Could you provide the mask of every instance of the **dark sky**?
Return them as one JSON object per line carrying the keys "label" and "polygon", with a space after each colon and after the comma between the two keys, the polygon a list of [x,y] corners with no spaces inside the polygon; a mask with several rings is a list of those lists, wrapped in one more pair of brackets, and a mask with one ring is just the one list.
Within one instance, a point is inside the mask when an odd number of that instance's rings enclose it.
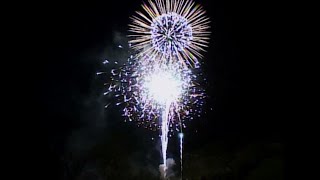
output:
{"label": "dark sky", "polygon": [[[64,170],[61,161],[69,151],[81,156],[97,144],[104,141],[118,140],[117,133],[132,133],[130,141],[140,138],[140,146],[149,145],[153,143],[148,136],[153,134],[147,131],[136,129],[134,125],[123,123],[120,114],[116,110],[108,112],[103,109],[106,100],[101,97],[103,88],[100,80],[94,74],[104,67],[100,64],[105,58],[118,59],[123,56],[116,54],[122,51],[115,47],[119,44],[125,45],[129,16],[134,14],[134,10],[140,10],[141,0],[134,0],[126,1],[122,0],[112,1],[105,0],[100,2],[90,1],[69,3],[52,1],[32,6],[24,24],[28,29],[26,34],[34,60],[27,63],[29,73],[27,87],[32,95],[26,108],[33,119],[25,128],[31,135],[26,145],[22,144],[26,156],[30,156],[35,165],[31,168],[35,178],[54,179],[60,179]],[[276,4],[261,3],[257,4],[217,0],[196,0],[205,7],[211,20],[212,32],[210,46],[205,54],[203,70],[208,80],[207,93],[210,97],[204,110],[204,116],[195,122],[191,122],[187,131],[186,148],[191,150],[204,145],[219,141],[228,144],[244,144],[248,142],[283,142],[282,117],[277,116],[281,100],[275,73],[278,64],[281,58],[276,55],[280,50],[279,40],[279,21],[275,15],[275,11]]]}

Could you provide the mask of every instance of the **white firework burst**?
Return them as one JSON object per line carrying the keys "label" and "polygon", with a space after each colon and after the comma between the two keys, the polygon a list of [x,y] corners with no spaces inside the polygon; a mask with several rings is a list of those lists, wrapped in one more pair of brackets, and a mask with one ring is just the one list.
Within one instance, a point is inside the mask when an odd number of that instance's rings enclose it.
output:
{"label": "white firework burst", "polygon": [[132,17],[132,24],[129,25],[131,34],[128,36],[131,38],[130,43],[132,48],[138,52],[139,57],[144,56],[153,57],[158,61],[162,62],[173,61],[179,61],[186,65],[193,65],[198,62],[198,58],[202,58],[201,51],[205,51],[204,47],[207,47],[210,33],[209,30],[209,18],[205,16],[205,10],[200,5],[196,5],[192,0],[149,0],[147,4],[143,4],[142,7],[145,13],[137,12],[137,15]]}
{"label": "white firework burst", "polygon": [[161,115],[165,108],[169,102],[170,132],[179,131],[186,126],[184,121],[193,119],[193,115],[201,115],[201,108],[204,102],[205,95],[204,91],[197,82],[198,76],[201,76],[202,74],[195,75],[190,69],[178,63],[162,64],[155,63],[151,60],[140,61],[131,56],[126,64],[119,68],[111,70],[111,80],[106,84],[108,87],[104,95],[112,94],[116,97],[117,105],[123,107],[123,116],[125,117],[125,121],[135,121],[138,125],[155,131],[161,128]]}

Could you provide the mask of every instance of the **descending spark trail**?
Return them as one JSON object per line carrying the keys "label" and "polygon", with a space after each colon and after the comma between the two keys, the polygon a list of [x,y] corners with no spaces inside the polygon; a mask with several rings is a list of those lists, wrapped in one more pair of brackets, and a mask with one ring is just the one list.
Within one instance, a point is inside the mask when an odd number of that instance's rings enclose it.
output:
{"label": "descending spark trail", "polygon": [[162,120],[161,118],[162,123],[161,132],[162,132],[161,136],[162,154],[163,158],[164,172],[164,177],[166,176],[167,164],[166,159],[167,161],[167,155],[166,157],[168,142],[168,137],[169,127],[169,123],[170,119],[169,118],[169,114],[170,102],[168,102],[167,104],[166,102],[166,107],[164,111],[163,110]]}
{"label": "descending spark trail", "polygon": [[147,82],[149,91],[156,100],[164,105],[165,107],[162,112],[161,125],[161,139],[162,151],[164,171],[164,177],[166,176],[167,164],[166,160],[167,158],[167,154],[166,156],[168,144],[168,136],[170,120],[170,110],[171,104],[177,103],[177,99],[178,99],[182,92],[182,82],[175,78],[174,74],[169,74],[172,72],[164,71],[160,71],[160,73],[152,75],[150,82]]}
{"label": "descending spark trail", "polygon": [[182,171],[183,173],[183,136],[184,136],[182,132],[180,134],[179,132],[180,146],[180,162],[181,176],[181,180],[183,176]]}
{"label": "descending spark trail", "polygon": [[178,102],[178,98],[179,99],[183,92],[183,82],[178,78],[176,73],[160,68],[159,71],[151,75],[145,83],[145,87],[148,91],[148,95],[151,97],[163,106],[164,106],[162,113],[161,120],[161,141],[163,161],[164,173],[164,177],[166,176],[167,164],[166,159],[167,161],[167,156],[168,138],[169,128],[171,117],[170,111],[171,105]]}

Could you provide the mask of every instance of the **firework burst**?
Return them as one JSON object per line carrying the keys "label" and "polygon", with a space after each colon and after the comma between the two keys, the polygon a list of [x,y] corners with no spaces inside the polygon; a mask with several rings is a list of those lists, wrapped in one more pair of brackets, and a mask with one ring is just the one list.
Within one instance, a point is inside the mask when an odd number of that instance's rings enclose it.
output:
{"label": "firework burst", "polygon": [[111,78],[107,84],[107,90],[104,95],[112,94],[117,100],[116,105],[123,107],[123,116],[125,117],[125,121],[135,121],[138,125],[154,131],[161,129],[161,116],[168,107],[168,115],[170,120],[169,125],[170,129],[169,131],[171,135],[176,131],[180,131],[186,127],[185,122],[190,119],[192,119],[194,115],[200,115],[201,109],[205,95],[204,90],[196,83],[198,76],[193,74],[193,72],[188,68],[177,62],[168,64],[164,64],[152,63],[155,61],[149,60],[139,61],[132,55],[128,60],[126,64],[119,68],[111,70]]}
{"label": "firework burst", "polygon": [[137,12],[137,15],[132,17],[132,24],[128,25],[132,34],[128,36],[133,40],[130,41],[132,48],[138,52],[138,57],[143,57],[146,55],[153,57],[158,61],[162,62],[173,61],[179,61],[184,65],[188,65],[192,66],[196,63],[198,63],[198,58],[202,58],[201,51],[205,51],[204,47],[207,47],[210,33],[208,30],[210,21],[205,15],[205,10],[200,5],[196,5],[192,0],[149,0],[147,4],[141,5],[145,13]]}

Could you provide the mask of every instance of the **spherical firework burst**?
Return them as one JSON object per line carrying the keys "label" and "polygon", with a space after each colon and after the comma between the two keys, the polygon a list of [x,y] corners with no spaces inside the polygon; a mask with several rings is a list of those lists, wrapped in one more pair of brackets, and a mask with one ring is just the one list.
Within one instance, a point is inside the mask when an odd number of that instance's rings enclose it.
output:
{"label": "spherical firework burst", "polygon": [[108,88],[105,95],[113,93],[117,100],[117,105],[123,106],[123,115],[127,121],[136,121],[138,126],[142,126],[155,131],[161,128],[161,116],[165,108],[169,106],[168,113],[170,120],[169,124],[171,133],[182,130],[185,126],[185,121],[193,118],[194,115],[200,115],[201,109],[205,95],[204,90],[196,83],[197,77],[190,69],[177,62],[166,64],[162,64],[154,63],[150,60],[139,61],[133,56],[131,56],[126,64],[120,68],[111,70],[111,80],[108,84]]}
{"label": "spherical firework burst", "polygon": [[207,47],[210,32],[208,32],[210,19],[205,16],[205,12],[201,6],[197,5],[191,0],[149,0],[149,4],[143,4],[142,6],[146,14],[137,11],[137,16],[132,16],[132,24],[129,25],[132,34],[128,36],[132,38],[130,42],[133,49],[139,52],[138,56],[142,57],[146,55],[153,57],[159,61],[179,61],[185,65],[186,64],[193,65],[198,62],[198,58],[202,57],[200,51],[205,51],[203,47]]}

